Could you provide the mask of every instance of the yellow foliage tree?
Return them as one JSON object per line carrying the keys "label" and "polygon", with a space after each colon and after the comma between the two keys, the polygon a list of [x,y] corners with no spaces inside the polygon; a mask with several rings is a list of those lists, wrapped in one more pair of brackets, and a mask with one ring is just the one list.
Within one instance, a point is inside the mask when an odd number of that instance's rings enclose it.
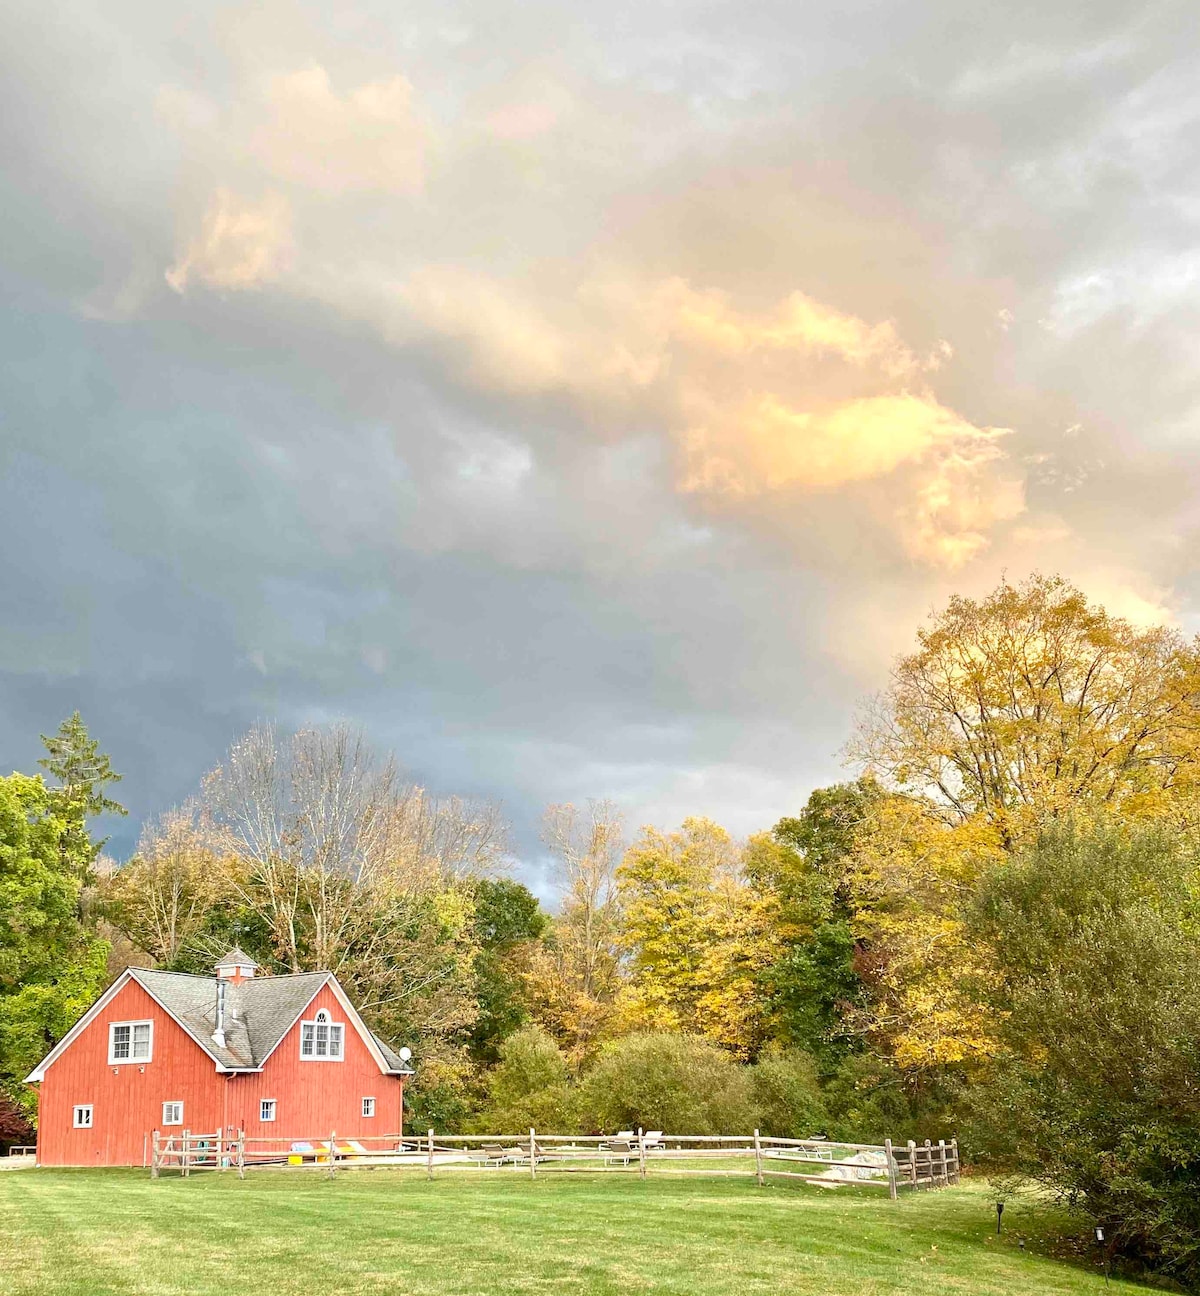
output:
{"label": "yellow foliage tree", "polygon": [[628,977],[618,1003],[620,1025],[626,1030],[672,1030],[706,1035],[742,1057],[753,1057],[762,1043],[766,1024],[758,977],[773,957],[777,939],[772,926],[776,911],[772,899],[751,888],[742,877],[742,852],[724,829],[707,819],[691,818],[672,834],[648,826],[626,854],[616,874],[622,918],[621,941],[628,958]]}
{"label": "yellow foliage tree", "polygon": [[564,893],[560,911],[541,941],[533,948],[523,977],[527,1001],[534,1017],[576,1061],[589,1054],[610,1027],[621,982],[620,951],[618,944],[619,910],[614,876],[623,846],[623,824],[618,810],[608,801],[593,801],[583,808],[568,804],[550,806],[544,816],[543,839],[553,854]]}
{"label": "yellow foliage tree", "polygon": [[1200,706],[1200,657],[1195,646],[1167,627],[1140,629],[1107,613],[1062,579],[1035,575],[1019,586],[1003,583],[982,601],[957,597],[918,634],[918,651],[897,661],[889,687],[862,716],[850,754],[893,793],[877,802],[859,832],[849,865],[862,969],[874,996],[862,1023],[902,1065],[967,1064],[986,1056],[992,1044],[989,1022],[967,988],[984,970],[962,933],[961,914],[982,870],[1055,818],[1104,814],[1135,818],[1165,816],[1195,824]]}
{"label": "yellow foliage tree", "polygon": [[924,797],[951,824],[981,815],[997,827],[1005,844],[1012,846],[1031,825],[1090,804],[1132,815],[1154,814],[1190,795],[1195,786],[1200,719],[1200,653],[1169,627],[1140,629],[1088,602],[1084,594],[1060,578],[1035,575],[1020,585],[1003,584],[981,601],[957,597],[918,634],[919,650],[896,661],[889,687],[862,716],[850,755],[897,790]]}

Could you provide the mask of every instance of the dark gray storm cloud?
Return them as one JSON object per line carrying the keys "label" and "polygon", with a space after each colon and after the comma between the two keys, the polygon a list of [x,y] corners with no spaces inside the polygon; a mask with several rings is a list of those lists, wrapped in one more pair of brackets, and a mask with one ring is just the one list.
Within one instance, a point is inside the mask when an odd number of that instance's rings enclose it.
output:
{"label": "dark gray storm cloud", "polygon": [[0,765],[30,768],[42,733],[77,706],[114,757],[133,816],[113,829],[116,854],[131,850],[140,820],[184,798],[248,724],[351,718],[432,787],[502,798],[535,873],[539,808],[550,801],[613,795],[636,821],[707,813],[746,833],[793,809],[815,783],[837,777],[856,699],[874,688],[931,604],[1035,567],[1064,571],[1116,610],[1144,619],[1195,620],[1197,244],[1197,43],[1187,5],[1015,6],[973,13],[952,5],[444,5],[419,15],[381,4],[213,6],[79,5],[62,12],[0,0],[0,348]]}

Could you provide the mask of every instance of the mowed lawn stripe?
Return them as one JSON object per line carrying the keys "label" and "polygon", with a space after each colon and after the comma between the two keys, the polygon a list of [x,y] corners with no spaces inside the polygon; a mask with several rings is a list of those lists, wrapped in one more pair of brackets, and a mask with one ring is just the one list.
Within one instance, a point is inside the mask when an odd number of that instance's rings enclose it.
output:
{"label": "mowed lawn stripe", "polygon": [[[787,1184],[758,1188],[750,1181],[541,1175],[536,1182],[510,1171],[444,1173],[430,1183],[417,1173],[382,1170],[324,1174],[258,1170],[241,1182],[232,1174],[149,1180],[143,1171],[25,1171],[0,1177],[0,1296],[226,1296],[233,1287],[276,1296],[309,1296],[314,1289],[336,1296],[495,1296],[514,1293],[655,1293],[659,1296],[762,1296],[896,1296],[900,1293],[1073,1296],[1105,1290],[1100,1273],[1064,1264],[1038,1252],[1059,1222],[1047,1211],[1015,1204],[1006,1215],[1006,1237],[996,1239],[990,1198],[971,1186],[888,1201],[876,1191],[846,1188],[831,1192]],[[1145,1290],[1113,1280],[1112,1292]],[[1019,1232],[1029,1237],[1029,1252],[1017,1248]]]}

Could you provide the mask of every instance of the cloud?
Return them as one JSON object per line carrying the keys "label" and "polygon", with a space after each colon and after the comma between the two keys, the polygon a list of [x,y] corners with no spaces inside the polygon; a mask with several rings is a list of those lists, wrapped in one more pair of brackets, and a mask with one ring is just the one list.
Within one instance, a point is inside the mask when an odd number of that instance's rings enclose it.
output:
{"label": "cloud", "polygon": [[316,65],[267,77],[260,95],[264,120],[252,129],[248,150],[271,177],[326,194],[381,191],[406,193],[419,190],[423,182],[425,142],[423,130],[413,113],[412,84],[402,75],[366,83],[338,96],[324,67]]}
{"label": "cloud", "polygon": [[257,202],[243,198],[223,187],[214,192],[196,232],[178,259],[165,273],[166,282],[179,294],[194,282],[217,289],[250,290],[278,280],[288,267],[294,254],[291,212],[287,199],[278,193],[267,193]]}
{"label": "cloud", "polygon": [[571,310],[554,318],[500,282],[449,267],[416,273],[403,290],[403,301],[421,326],[466,348],[465,372],[491,388],[519,394],[564,393],[588,405],[659,421],[678,449],[680,492],[740,499],[789,490],[835,492],[853,483],[891,477],[893,481],[882,511],[914,560],[953,568],[965,564],[988,544],[991,529],[1020,515],[1026,506],[1022,470],[1004,455],[1004,430],[977,427],[940,403],[924,383],[948,356],[945,343],[924,363],[900,340],[892,321],[870,324],[795,291],[761,316],[735,310],[724,293],[695,289],[679,278],[641,285],[611,275],[586,281],[574,289]]}

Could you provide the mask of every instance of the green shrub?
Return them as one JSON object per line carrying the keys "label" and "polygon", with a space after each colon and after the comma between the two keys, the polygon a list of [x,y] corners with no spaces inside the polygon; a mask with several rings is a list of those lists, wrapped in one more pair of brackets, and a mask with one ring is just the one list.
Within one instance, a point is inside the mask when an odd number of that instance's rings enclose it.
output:
{"label": "green shrub", "polygon": [[500,1060],[488,1075],[486,1102],[471,1124],[480,1132],[501,1133],[520,1133],[532,1126],[550,1132],[575,1133],[579,1120],[579,1102],[577,1092],[569,1082],[566,1058],[550,1035],[539,1026],[528,1025],[513,1033],[499,1047]]}
{"label": "green shrub", "polygon": [[595,1129],[610,1132],[622,1129],[658,1129],[681,1134],[749,1133],[755,1126],[755,1110],[749,1068],[741,1066],[726,1052],[703,1038],[686,1034],[650,1033],[627,1036],[605,1046],[587,1073],[582,1084],[584,1120]]}
{"label": "green shrub", "polygon": [[823,1132],[827,1123],[827,1115],[818,1079],[816,1063],[810,1055],[799,1049],[783,1050],[776,1046],[765,1051],[749,1072],[757,1126],[763,1134],[777,1137],[804,1138]]}

